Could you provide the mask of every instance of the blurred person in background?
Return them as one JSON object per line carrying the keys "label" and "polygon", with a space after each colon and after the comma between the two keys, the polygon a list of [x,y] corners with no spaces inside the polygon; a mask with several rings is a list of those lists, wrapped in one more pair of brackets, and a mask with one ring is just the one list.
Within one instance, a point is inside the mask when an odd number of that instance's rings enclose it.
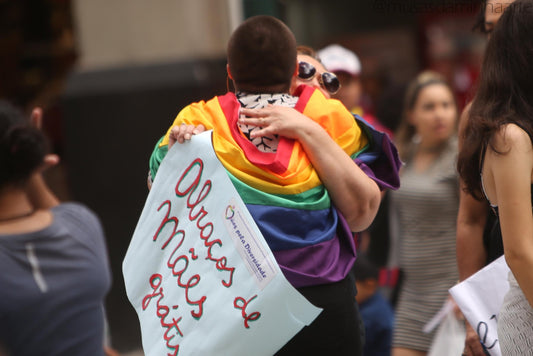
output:
{"label": "blurred person in background", "polygon": [[58,156],[48,154],[46,140],[40,129],[42,111],[37,109],[32,112],[32,123],[17,109],[7,102],[0,101],[0,266],[3,273],[0,278],[0,345],[8,355],[104,355],[104,340],[105,328],[104,299],[111,285],[111,280],[104,234],[98,217],[84,205],[77,203],[60,203],[46,184],[41,174],[42,170],[58,162]]}
{"label": "blurred person in background", "polygon": [[[398,261],[394,259],[398,255],[391,252],[396,250],[395,242],[391,234],[394,224],[391,224],[389,215],[390,205],[390,195],[387,191],[383,196],[378,213],[372,224],[364,234],[367,241],[362,243],[362,249],[371,261],[380,268],[379,281],[381,293],[386,297],[393,306],[397,303],[398,287],[401,280],[398,265]],[[406,84],[394,84],[386,88],[379,98],[376,108],[376,114],[379,118],[380,122],[384,124],[393,132],[397,130],[402,114]]]}
{"label": "blurred person in background", "polygon": [[336,74],[340,82],[340,88],[337,93],[333,93],[332,97],[339,100],[353,113],[358,115],[377,129],[388,134],[392,137],[392,132],[386,126],[382,125],[376,117],[365,112],[361,104],[363,92],[363,86],[361,80],[361,76],[362,68],[361,63],[357,55],[353,52],[337,44],[331,44],[318,51],[318,57],[326,69]]}
{"label": "blurred person in background", "polygon": [[[503,246],[499,222],[486,201],[476,199],[464,190],[461,182],[459,210],[457,220],[457,262],[461,282],[503,254]],[[486,33],[489,38],[505,9],[515,0],[488,0],[483,2],[473,29]],[[482,356],[486,354],[480,342],[480,337],[466,320],[466,335],[464,355]],[[468,104],[463,111],[460,118],[458,141],[460,151],[463,145],[463,131],[469,119],[470,104]]]}
{"label": "blurred person in background", "polygon": [[361,99],[363,92],[362,84],[360,79],[361,71],[361,62],[355,53],[337,44],[332,44],[318,51],[318,56],[326,69],[336,74],[341,83],[342,89],[334,97],[339,100],[352,112],[361,116],[364,114],[361,105]]}
{"label": "blurred person in background", "polygon": [[394,323],[394,313],[391,305],[384,297],[379,290],[379,269],[363,253],[359,253],[353,268],[356,282],[357,291],[356,300],[359,305],[360,312],[365,328],[365,339],[363,355],[368,356],[386,356],[390,355],[391,349],[392,335]]}
{"label": "blurred person in background", "polygon": [[455,254],[455,227],[459,198],[459,184],[455,164],[457,152],[456,130],[457,118],[457,108],[452,90],[446,81],[437,73],[427,71],[419,74],[409,85],[406,92],[403,119],[394,138],[400,152],[400,156],[405,163],[400,174],[402,184],[399,190],[391,193],[391,213],[398,220],[398,257],[402,278],[395,314],[395,323],[392,356],[421,356],[426,354],[430,347],[434,332],[427,334],[422,329],[437,313],[448,299],[448,290],[456,283],[458,276]]}
{"label": "blurred person in background", "polygon": [[321,91],[324,96],[328,99],[339,92],[341,85],[340,81],[337,75],[327,70],[324,66],[314,49],[308,46],[300,45],[297,48],[297,56],[298,66],[296,75],[293,78],[291,85],[290,92],[294,93],[300,85],[308,85]]}

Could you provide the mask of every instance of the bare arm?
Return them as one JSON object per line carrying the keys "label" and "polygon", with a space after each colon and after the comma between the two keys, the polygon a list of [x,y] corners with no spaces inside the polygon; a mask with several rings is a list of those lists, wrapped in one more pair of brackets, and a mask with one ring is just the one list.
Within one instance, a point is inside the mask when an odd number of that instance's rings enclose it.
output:
{"label": "bare arm", "polygon": [[483,234],[487,216],[487,203],[477,200],[462,190],[461,189],[459,209],[457,220],[456,245],[457,262],[459,271],[460,280],[464,280],[482,268],[485,264],[487,255],[483,243]]}
{"label": "bare arm", "polygon": [[[487,255],[483,242],[483,234],[487,216],[487,203],[479,201],[463,190],[462,180],[460,184],[461,189],[456,231],[456,252],[457,262],[460,280],[464,280],[482,268],[485,264]],[[469,355],[481,356],[485,355],[478,335],[468,322],[465,322],[466,330],[465,349],[465,353]],[[460,119],[459,128],[459,150],[462,146],[462,132],[467,121],[470,105],[468,105],[463,112]]]}
{"label": "bare arm", "polygon": [[[57,164],[59,161],[59,156],[52,154],[50,154],[45,156],[43,164],[30,178],[26,186],[26,193],[30,201],[35,209],[48,209],[59,204],[59,200],[50,189],[43,178],[42,173],[47,168]],[[36,127],[40,129],[42,125],[42,109],[36,108],[32,111],[31,118],[32,124]]]}
{"label": "bare arm", "polygon": [[30,179],[27,186],[26,191],[28,198],[36,210],[43,209],[48,209],[60,204],[58,199],[45,182],[43,178],[41,172],[34,174]]}
{"label": "bare arm", "polygon": [[495,135],[495,146],[498,151],[506,153],[498,154],[489,148],[485,158],[484,179],[486,172],[487,180],[486,184],[488,197],[493,203],[498,205],[506,261],[530,305],[533,305],[533,250],[533,220],[531,194],[531,180],[533,172],[533,149],[530,138],[525,131],[513,124],[509,124]]}
{"label": "bare arm", "polygon": [[[483,243],[483,234],[487,216],[487,205],[484,201],[479,201],[463,190],[463,184],[461,180],[460,202],[457,220],[456,237],[456,250],[458,267],[460,280],[464,280],[479,270],[485,265],[486,257],[486,252]],[[470,108],[470,103],[464,110],[461,115],[459,125],[459,150],[461,150],[463,142],[462,141],[464,129],[467,122]]]}
{"label": "bare arm", "polygon": [[[461,190],[456,232],[456,254],[460,280],[464,280],[482,268],[485,264],[487,254],[483,244],[483,233],[487,215],[487,208],[485,203],[478,201],[468,194]],[[481,345],[479,336],[469,323],[465,321],[466,332],[465,345],[465,355],[485,356],[485,353]]]}
{"label": "bare arm", "polygon": [[352,231],[361,231],[367,228],[373,220],[378,210],[381,196],[378,185],[363,172],[357,165],[328,134],[320,125],[294,109],[285,107],[270,107],[262,109],[241,109],[241,114],[249,117],[239,119],[240,124],[262,126],[260,130],[253,131],[252,137],[275,134],[294,139],[299,141],[317,172],[322,182],[328,191],[335,205],[347,220]]}

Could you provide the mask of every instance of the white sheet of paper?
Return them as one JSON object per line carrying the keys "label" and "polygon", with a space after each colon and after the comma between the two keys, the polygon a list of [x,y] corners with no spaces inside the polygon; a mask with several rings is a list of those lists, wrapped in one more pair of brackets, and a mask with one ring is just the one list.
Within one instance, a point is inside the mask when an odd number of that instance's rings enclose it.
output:
{"label": "white sheet of paper", "polygon": [[501,355],[498,339],[497,330],[497,322],[499,311],[503,303],[503,299],[509,288],[508,278],[509,268],[505,262],[504,255],[497,259],[467,279],[453,287],[449,291],[468,321],[477,332],[490,355],[497,356]]}
{"label": "white sheet of paper", "polygon": [[163,160],[144,207],[123,262],[123,271],[127,295],[138,314],[141,327],[143,348],[146,355],[272,355],[305,326],[311,323],[321,311],[306,300],[284,277],[267,244],[214,152],[209,131],[193,137],[189,142],[175,145]]}

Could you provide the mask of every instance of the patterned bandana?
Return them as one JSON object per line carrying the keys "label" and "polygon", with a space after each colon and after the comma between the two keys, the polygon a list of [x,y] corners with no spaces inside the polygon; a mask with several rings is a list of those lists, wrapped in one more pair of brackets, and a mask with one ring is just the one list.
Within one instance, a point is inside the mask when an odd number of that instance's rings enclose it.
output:
{"label": "patterned bandana", "polygon": [[[295,107],[299,97],[292,96],[286,93],[274,94],[250,94],[243,92],[237,92],[236,95],[241,107],[252,109],[263,108],[270,104],[272,105],[290,107]],[[261,152],[274,153],[276,152],[279,141],[278,135],[265,136],[253,138],[249,137],[252,131],[260,129],[262,127],[239,124],[239,127],[242,132]]]}

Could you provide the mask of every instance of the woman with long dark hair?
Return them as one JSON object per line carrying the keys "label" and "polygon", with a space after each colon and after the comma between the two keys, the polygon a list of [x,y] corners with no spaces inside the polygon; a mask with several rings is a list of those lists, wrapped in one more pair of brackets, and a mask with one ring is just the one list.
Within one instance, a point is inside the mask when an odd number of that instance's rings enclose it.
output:
{"label": "woman with long dark hair", "polygon": [[488,44],[481,72],[479,87],[471,107],[469,119],[464,131],[464,143],[458,159],[458,170],[468,192],[479,199],[487,199],[500,220],[505,258],[511,270],[509,277],[510,289],[505,298],[498,320],[498,335],[503,354],[533,355],[533,273],[533,223],[531,189],[533,178],[533,67],[531,63],[533,56],[533,0],[518,0],[509,6],[503,14],[493,32]]}

